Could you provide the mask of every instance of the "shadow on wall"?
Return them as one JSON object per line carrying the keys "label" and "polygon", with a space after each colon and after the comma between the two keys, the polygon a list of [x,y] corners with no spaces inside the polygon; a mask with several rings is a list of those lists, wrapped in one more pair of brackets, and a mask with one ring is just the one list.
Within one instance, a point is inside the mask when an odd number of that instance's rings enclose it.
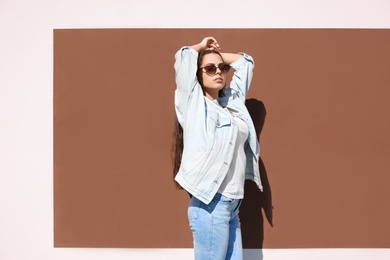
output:
{"label": "shadow on wall", "polygon": [[[252,181],[247,180],[245,183],[245,197],[240,208],[240,216],[242,233],[243,245],[244,248],[260,249],[263,248],[264,232],[264,218],[262,212],[262,208],[268,222],[272,228],[273,224],[272,219],[272,212],[273,208],[272,203],[272,199],[270,186],[264,164],[261,158],[259,158],[259,168],[261,176],[261,180],[263,185],[263,193],[259,190],[256,184]],[[263,102],[255,99],[248,99],[245,103],[253,121],[259,141],[260,140],[260,136],[265,120],[266,114],[266,110]],[[257,259],[262,259],[262,252],[256,255]],[[247,258],[251,260],[255,258]]]}

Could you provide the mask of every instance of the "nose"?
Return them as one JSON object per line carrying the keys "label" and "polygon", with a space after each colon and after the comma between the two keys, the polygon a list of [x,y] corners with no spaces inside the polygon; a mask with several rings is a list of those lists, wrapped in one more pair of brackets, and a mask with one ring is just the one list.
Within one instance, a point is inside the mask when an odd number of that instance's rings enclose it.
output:
{"label": "nose", "polygon": [[214,74],[218,74],[221,75],[222,73],[219,67],[216,67],[216,73]]}

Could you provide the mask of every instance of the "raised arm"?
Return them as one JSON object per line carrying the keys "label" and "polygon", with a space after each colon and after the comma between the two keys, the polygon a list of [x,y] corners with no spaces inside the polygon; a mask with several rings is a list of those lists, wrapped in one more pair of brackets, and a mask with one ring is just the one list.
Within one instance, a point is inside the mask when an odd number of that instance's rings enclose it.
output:
{"label": "raised arm", "polygon": [[242,55],[241,54],[227,53],[221,53],[223,59],[225,63],[229,64],[229,65],[233,63],[242,57]]}
{"label": "raised arm", "polygon": [[247,54],[243,53],[241,54],[236,54],[240,57],[230,64],[230,65],[234,71],[234,75],[230,84],[230,88],[236,91],[238,95],[241,100],[245,101],[246,96],[248,93],[253,76],[254,62],[253,58]]}

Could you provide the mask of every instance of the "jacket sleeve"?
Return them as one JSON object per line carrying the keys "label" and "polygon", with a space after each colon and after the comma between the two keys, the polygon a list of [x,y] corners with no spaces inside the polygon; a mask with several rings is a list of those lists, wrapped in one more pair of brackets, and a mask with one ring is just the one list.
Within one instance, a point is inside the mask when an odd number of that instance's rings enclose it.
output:
{"label": "jacket sleeve", "polygon": [[233,68],[234,72],[233,78],[230,84],[230,88],[234,90],[237,94],[240,99],[245,102],[245,99],[249,90],[252,79],[254,66],[254,61],[252,57],[244,53],[240,53],[244,56],[229,65]]}
{"label": "jacket sleeve", "polygon": [[186,115],[188,104],[189,99],[198,81],[196,76],[197,68],[197,63],[198,53],[194,50],[188,47],[182,47],[175,55],[175,65],[174,63],[175,73],[176,86],[175,95],[175,108],[177,116],[179,123],[183,126]]}

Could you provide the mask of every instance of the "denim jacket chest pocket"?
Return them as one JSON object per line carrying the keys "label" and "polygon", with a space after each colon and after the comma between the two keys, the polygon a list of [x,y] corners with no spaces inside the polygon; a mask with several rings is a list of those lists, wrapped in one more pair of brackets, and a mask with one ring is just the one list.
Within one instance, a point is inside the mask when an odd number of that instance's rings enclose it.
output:
{"label": "denim jacket chest pocket", "polygon": [[209,137],[213,138],[214,139],[225,139],[231,134],[229,134],[231,130],[232,124],[232,119],[226,116],[221,116],[217,113],[212,113],[208,116],[207,121],[207,130]]}

